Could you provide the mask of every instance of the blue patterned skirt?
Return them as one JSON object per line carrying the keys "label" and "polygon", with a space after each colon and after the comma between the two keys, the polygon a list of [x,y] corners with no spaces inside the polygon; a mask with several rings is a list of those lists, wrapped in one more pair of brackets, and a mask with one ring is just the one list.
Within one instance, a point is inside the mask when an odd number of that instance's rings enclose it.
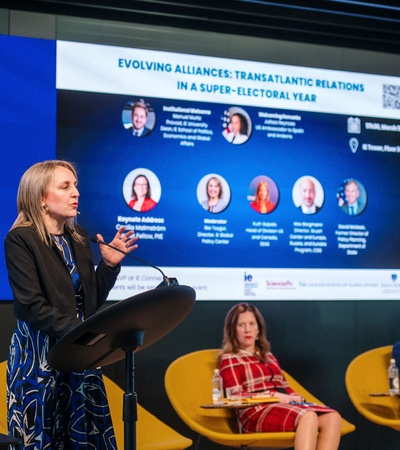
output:
{"label": "blue patterned skirt", "polygon": [[17,327],[12,337],[7,370],[7,393],[9,434],[22,440],[24,449],[35,450],[113,450],[117,448],[104,384],[100,370],[88,370],[81,372],[63,372],[52,369],[47,362],[50,338],[47,334],[32,329],[28,323],[17,320]]}

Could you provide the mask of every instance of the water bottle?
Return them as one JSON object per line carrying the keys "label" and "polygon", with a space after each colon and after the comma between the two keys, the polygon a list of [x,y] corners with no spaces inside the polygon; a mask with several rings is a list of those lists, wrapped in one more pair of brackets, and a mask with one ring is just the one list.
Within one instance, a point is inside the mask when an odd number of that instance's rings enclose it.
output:
{"label": "water bottle", "polygon": [[393,358],[391,359],[390,360],[390,364],[388,369],[389,385],[389,390],[390,394],[399,394],[399,371],[396,365],[395,359]]}
{"label": "water bottle", "polygon": [[223,404],[224,399],[223,398],[223,385],[222,378],[219,372],[219,369],[214,369],[214,372],[212,378],[212,400],[213,404],[219,405]]}

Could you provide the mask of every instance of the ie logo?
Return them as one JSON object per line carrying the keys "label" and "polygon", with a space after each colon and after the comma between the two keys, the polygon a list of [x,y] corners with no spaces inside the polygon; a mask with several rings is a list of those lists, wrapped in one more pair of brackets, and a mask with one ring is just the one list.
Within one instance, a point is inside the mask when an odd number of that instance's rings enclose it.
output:
{"label": "ie logo", "polygon": [[244,281],[247,282],[252,282],[253,278],[253,277],[251,274],[247,274],[245,271],[244,276]]}

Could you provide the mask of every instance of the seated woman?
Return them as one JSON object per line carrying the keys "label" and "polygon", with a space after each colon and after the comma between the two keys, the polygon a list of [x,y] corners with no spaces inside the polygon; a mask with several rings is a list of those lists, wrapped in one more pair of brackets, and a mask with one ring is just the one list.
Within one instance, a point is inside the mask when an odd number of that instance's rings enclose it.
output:
{"label": "seated woman", "polygon": [[244,394],[264,394],[279,398],[279,403],[267,403],[248,407],[241,410],[240,419],[243,433],[262,432],[296,431],[295,440],[295,450],[337,450],[339,446],[341,426],[341,417],[338,412],[326,406],[308,403],[299,395],[290,388],[282,372],[278,361],[270,351],[270,345],[266,337],[266,327],[263,317],[256,307],[247,303],[241,303],[234,306],[228,313],[225,320],[222,352],[219,358],[220,371],[225,388],[237,386],[241,386]]}

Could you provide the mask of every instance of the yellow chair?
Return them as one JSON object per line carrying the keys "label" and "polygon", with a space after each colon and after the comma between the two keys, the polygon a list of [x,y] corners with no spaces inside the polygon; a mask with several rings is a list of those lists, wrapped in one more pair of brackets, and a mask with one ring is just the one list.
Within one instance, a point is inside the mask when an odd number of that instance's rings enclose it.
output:
{"label": "yellow chair", "polygon": [[[144,408],[137,404],[138,419],[136,427],[136,438],[137,448],[141,450],[182,450],[191,446],[193,441],[181,435],[149,412]],[[123,398],[124,392],[117,384],[107,377],[103,375],[105,385],[118,448],[124,450],[124,433],[123,410]]]}
{"label": "yellow chair", "polygon": [[388,378],[388,369],[389,363],[392,353],[392,345],[372,349],[363,353],[354,358],[350,363],[347,369],[345,377],[346,388],[351,401],[359,413],[368,420],[374,423],[392,428],[400,432],[400,398],[393,396],[370,396],[371,393],[387,393],[389,389]]}
{"label": "yellow chair", "polygon": [[[0,450],[12,448],[19,448],[20,441],[16,438],[10,437],[8,435],[7,412],[6,386],[6,375],[7,361],[2,361],[0,364]],[[12,446],[9,444],[14,444]]]}
{"label": "yellow chair", "polygon": [[[183,356],[172,362],[165,373],[165,386],[168,397],[173,407],[184,423],[201,436],[205,436],[210,440],[224,446],[246,448],[251,447],[274,448],[289,448],[294,446],[295,432],[276,432],[239,434],[236,430],[234,417],[230,410],[224,409],[204,409],[199,405],[211,403],[211,387],[210,382],[213,370],[216,366],[219,349],[208,349],[194,352]],[[287,380],[294,390],[311,402],[322,403],[288,374],[284,372]],[[342,418],[342,436],[355,430],[355,426]]]}
{"label": "yellow chair", "polygon": [[6,388],[6,373],[7,361],[2,361],[0,364],[0,434],[8,434],[7,415],[7,411]]}
{"label": "yellow chair", "polygon": [[[192,446],[192,440],[181,435],[161,421],[138,404],[137,441],[137,448],[141,450],[182,450]],[[124,424],[122,419],[123,409],[123,398],[124,392],[117,384],[105,376],[103,376],[106,389],[115,432],[118,448],[124,450]],[[7,415],[6,392],[6,368],[7,362],[3,360],[0,364],[0,433],[7,434]]]}

